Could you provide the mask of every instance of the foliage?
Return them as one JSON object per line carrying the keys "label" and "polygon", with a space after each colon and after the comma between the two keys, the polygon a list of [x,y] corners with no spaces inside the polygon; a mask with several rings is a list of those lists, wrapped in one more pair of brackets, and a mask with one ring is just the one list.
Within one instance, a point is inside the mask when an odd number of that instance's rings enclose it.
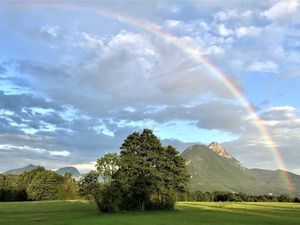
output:
{"label": "foliage", "polygon": [[69,175],[62,176],[52,171],[46,170],[42,167],[39,167],[29,172],[24,172],[20,175],[12,175],[0,174],[0,201],[15,201],[38,200],[45,200],[68,199],[78,199],[78,186],[76,181]]}
{"label": "foliage", "polygon": [[19,187],[19,176],[15,175],[6,175],[0,174],[0,201],[23,201],[27,199],[27,195],[26,190],[23,189]]}
{"label": "foliage", "polygon": [[104,181],[111,182],[113,176],[116,172],[118,170],[119,158],[117,154],[118,153],[108,153],[101,158],[97,160],[97,164],[96,167],[99,174],[104,180]]}
{"label": "foliage", "polygon": [[[113,154],[108,154],[97,160],[97,168],[100,174],[104,177],[105,183],[101,192],[98,204],[101,211],[114,211],[118,209],[134,210],[157,209],[173,209],[177,194],[186,191],[189,179],[189,175],[185,166],[185,161],[177,150],[171,146],[163,147],[158,138],[154,135],[152,131],[148,129],[144,129],[142,133],[135,132],[127,137],[122,144],[120,156]],[[108,206],[112,201],[121,203],[117,206],[104,207],[107,202]],[[102,207],[106,210],[101,210]]]}
{"label": "foliage", "polygon": [[58,187],[57,199],[64,200],[68,199],[70,200],[79,199],[79,189],[78,184],[75,179],[74,179],[70,173],[66,173],[63,178],[63,182]]}
{"label": "foliage", "polygon": [[35,176],[35,177],[31,183],[27,188],[28,198],[32,200],[53,200],[57,199],[57,195],[59,190],[59,185],[60,187],[63,183],[63,177],[60,175],[52,171],[43,171],[39,173]]}
{"label": "foliage", "polygon": [[98,181],[99,177],[99,173],[95,171],[92,171],[87,174],[87,175],[80,179],[78,183],[79,187],[79,194],[83,197],[87,198],[88,199],[97,199],[99,194],[99,183]]}
{"label": "foliage", "polygon": [[178,199],[180,201],[202,202],[214,202],[212,201],[219,202],[293,202],[297,203],[300,199],[297,197],[293,198],[293,197],[286,195],[275,196],[271,195],[248,195],[244,193],[221,192],[205,192],[198,191],[194,192],[190,192],[180,195]]}
{"label": "foliage", "polygon": [[32,182],[38,173],[46,171],[44,167],[43,167],[40,166],[35,169],[30,171],[31,172],[23,172],[20,176],[20,180],[19,184],[20,188],[27,190],[28,187]]}
{"label": "foliage", "polygon": [[293,200],[290,196],[286,195],[281,195],[278,197],[278,201],[281,202],[292,202]]}
{"label": "foliage", "polygon": [[99,210],[103,212],[109,213],[118,211],[120,208],[121,199],[121,195],[117,186],[114,185],[114,183],[109,183],[103,182],[105,183],[101,183],[100,186],[99,192],[95,200],[96,200],[96,203]]}

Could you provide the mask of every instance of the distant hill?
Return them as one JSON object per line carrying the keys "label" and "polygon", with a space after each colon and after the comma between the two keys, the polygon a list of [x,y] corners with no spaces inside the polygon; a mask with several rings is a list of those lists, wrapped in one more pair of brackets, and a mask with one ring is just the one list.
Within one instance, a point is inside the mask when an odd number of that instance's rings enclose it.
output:
{"label": "distant hill", "polygon": [[[286,176],[285,172],[281,170],[277,170],[273,171],[271,170],[257,169],[249,169],[248,171],[257,179],[261,182],[268,187],[285,189],[286,187],[283,183],[283,177]],[[298,196],[300,195],[300,176],[296,174],[289,172],[287,172],[289,178],[291,182],[294,186],[295,191]]]}
{"label": "distant hill", "polygon": [[28,172],[37,168],[39,166],[32,165],[34,164],[30,164],[26,166],[21,168],[8,170],[9,171],[4,172],[4,174],[10,174],[19,175],[23,173],[24,172]]}
{"label": "distant hill", "polygon": [[[13,169],[9,170],[3,173],[6,174],[19,175],[23,173],[24,172],[28,172],[33,170],[37,168],[39,166],[32,165],[34,164],[30,164],[26,166],[21,168]],[[65,167],[58,169],[56,172],[59,174],[64,175],[65,173],[69,173],[73,176],[78,178],[82,176],[78,170],[74,167]]]}
{"label": "distant hill", "polygon": [[[276,171],[256,169],[247,169],[224,148],[217,143],[213,143],[208,146],[202,145],[194,145],[186,149],[181,155],[186,159],[189,171],[192,177],[191,182],[191,189],[195,191],[197,190],[202,191],[218,191],[241,192],[254,195],[271,193],[275,195],[286,194],[290,194],[287,186],[283,181],[283,171],[277,170]],[[296,195],[300,197],[300,176],[292,173],[289,173],[291,179],[295,185]]]}
{"label": "distant hill", "polygon": [[[214,142],[207,146],[203,145],[194,145],[186,149],[181,155],[187,160],[187,166],[192,177],[190,186],[193,191],[207,191],[211,192],[215,191],[240,192],[256,195],[267,194],[279,195],[284,194],[292,195],[283,179],[285,172],[280,170],[249,169],[245,167],[227,151],[227,150],[217,143]],[[57,170],[56,172],[62,175],[69,173],[78,179],[82,176],[78,170],[74,167],[64,167]],[[300,197],[300,176],[289,172],[288,171],[289,178],[295,186],[295,191],[294,195]],[[5,174],[20,174],[26,171],[30,171],[38,167],[31,164],[22,168],[6,171]]]}
{"label": "distant hill", "polygon": [[69,173],[73,176],[76,177],[80,177],[81,175],[79,171],[74,167],[64,167],[59,169],[56,171],[57,173],[63,175],[67,173]]}

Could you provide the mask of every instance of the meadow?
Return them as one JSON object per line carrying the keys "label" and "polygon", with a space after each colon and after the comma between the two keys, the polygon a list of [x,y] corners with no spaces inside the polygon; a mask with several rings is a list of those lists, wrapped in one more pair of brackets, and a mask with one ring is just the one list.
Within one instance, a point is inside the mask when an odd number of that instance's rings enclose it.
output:
{"label": "meadow", "polygon": [[39,202],[24,202],[0,203],[0,225],[32,225],[36,224],[47,225],[114,225],[129,225],[133,224],[150,225],[180,225],[184,224],[193,225],[246,225],[250,224],[261,225],[300,225],[300,204],[294,203],[250,203],[244,202],[240,203],[220,202],[195,203],[191,202],[181,202],[176,204],[176,210],[170,211],[134,212],[121,212],[113,214],[105,214],[98,212],[93,202],[83,201],[43,201]]}

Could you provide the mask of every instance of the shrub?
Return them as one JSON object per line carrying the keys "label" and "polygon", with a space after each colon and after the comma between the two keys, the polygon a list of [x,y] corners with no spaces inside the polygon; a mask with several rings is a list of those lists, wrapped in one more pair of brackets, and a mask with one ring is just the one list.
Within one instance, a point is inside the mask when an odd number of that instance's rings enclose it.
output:
{"label": "shrub", "polygon": [[119,210],[119,206],[121,201],[121,194],[118,188],[112,183],[108,184],[109,183],[102,183],[100,186],[98,193],[95,196],[95,200],[98,208],[101,212],[110,213],[115,212]]}

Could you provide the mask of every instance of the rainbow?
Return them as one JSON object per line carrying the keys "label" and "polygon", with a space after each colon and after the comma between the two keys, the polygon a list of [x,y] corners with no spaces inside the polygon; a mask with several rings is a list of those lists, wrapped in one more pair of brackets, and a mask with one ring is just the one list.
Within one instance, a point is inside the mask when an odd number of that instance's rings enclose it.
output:
{"label": "rainbow", "polygon": [[104,16],[117,19],[131,25],[148,32],[172,44],[182,51],[186,54],[190,56],[196,61],[200,63],[206,67],[218,80],[224,84],[224,85],[236,99],[238,99],[245,109],[247,110],[253,121],[264,138],[264,142],[267,147],[271,150],[272,154],[278,165],[281,170],[283,170],[283,179],[288,188],[291,193],[294,193],[295,189],[294,185],[288,174],[286,166],[281,155],[280,150],[278,146],[272,138],[267,128],[256,112],[256,111],[243,94],[235,85],[232,81],[231,81],[215,66],[198,51],[199,50],[194,49],[185,42],[174,36],[164,31],[160,28],[149,22],[145,20],[135,18],[131,16],[122,13],[116,12],[93,5],[93,7],[85,5],[80,5],[75,3],[65,2],[63,3],[61,2],[57,5],[51,5],[56,8],[61,9],[61,7],[65,7],[69,9],[86,10],[90,12],[98,13]]}

